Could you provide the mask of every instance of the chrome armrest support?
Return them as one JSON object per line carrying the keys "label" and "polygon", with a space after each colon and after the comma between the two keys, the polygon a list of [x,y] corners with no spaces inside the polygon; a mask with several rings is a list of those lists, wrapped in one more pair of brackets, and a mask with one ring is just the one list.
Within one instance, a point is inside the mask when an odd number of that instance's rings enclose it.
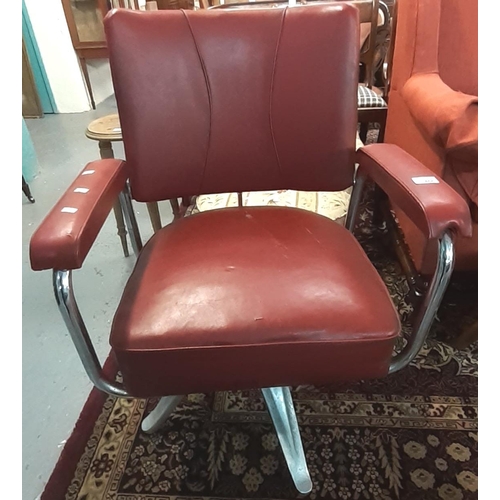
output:
{"label": "chrome armrest support", "polygon": [[[394,373],[405,367],[416,357],[423,345],[429,332],[449,283],[453,271],[455,258],[454,241],[454,232],[446,231],[437,239],[438,251],[436,270],[424,297],[414,321],[412,334],[403,350],[392,358],[389,369],[389,373]],[[357,174],[354,184],[346,220],[346,227],[349,231],[353,231],[366,178]]]}
{"label": "chrome armrest support", "polygon": [[125,187],[119,195],[119,200],[125,219],[131,240],[132,248],[137,258],[142,248],[142,242],[138,225],[135,215],[130,194],[130,188],[128,180]]}
{"label": "chrome armrest support", "polygon": [[72,274],[71,270],[55,270],[53,272],[53,284],[56,301],[62,316],[68,329],[79,356],[90,379],[98,389],[110,395],[120,397],[132,397],[120,384],[107,380],[102,372],[102,368],[89,335],[81,315],[74,296],[72,285]]}
{"label": "chrome armrest support", "polygon": [[[72,271],[53,269],[53,285],[56,301],[62,316],[88,376],[96,388],[110,395],[120,397],[132,397],[120,384],[107,380],[102,372],[102,368],[75,299],[72,283]],[[132,204],[128,183],[119,195],[119,200],[129,232],[134,253],[138,256],[142,248],[142,243],[138,226]]]}
{"label": "chrome armrest support", "polygon": [[401,352],[392,358],[389,369],[389,373],[393,373],[398,371],[405,367],[416,357],[423,345],[426,339],[436,315],[450,280],[454,266],[455,255],[454,246],[454,234],[450,231],[446,231],[438,240],[438,257],[436,270],[419,309],[413,325],[413,332],[406,345]]}

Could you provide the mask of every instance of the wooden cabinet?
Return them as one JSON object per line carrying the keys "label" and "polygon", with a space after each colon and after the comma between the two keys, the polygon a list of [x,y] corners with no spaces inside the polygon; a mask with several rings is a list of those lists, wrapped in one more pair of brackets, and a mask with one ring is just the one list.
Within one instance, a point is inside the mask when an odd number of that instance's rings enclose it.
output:
{"label": "wooden cabinet", "polygon": [[104,31],[103,20],[108,11],[114,8],[126,8],[139,10],[139,0],[62,0],[63,7],[72,42],[74,49],[78,56],[89,93],[92,106],[95,110],[95,104],[90,80],[86,63],[86,59],[100,59],[107,58],[108,54]]}
{"label": "wooden cabinet", "polygon": [[62,3],[73,45],[76,51],[83,51],[87,58],[107,57],[105,38],[103,24],[103,19],[106,14],[111,8],[111,2],[108,0],[62,0]]}
{"label": "wooden cabinet", "polygon": [[100,59],[108,57],[108,53],[104,34],[103,19],[107,13],[111,8],[111,0],[62,0],[63,7],[72,42],[74,49],[78,56],[89,94],[92,106],[95,110],[95,105],[86,60],[89,59]]}

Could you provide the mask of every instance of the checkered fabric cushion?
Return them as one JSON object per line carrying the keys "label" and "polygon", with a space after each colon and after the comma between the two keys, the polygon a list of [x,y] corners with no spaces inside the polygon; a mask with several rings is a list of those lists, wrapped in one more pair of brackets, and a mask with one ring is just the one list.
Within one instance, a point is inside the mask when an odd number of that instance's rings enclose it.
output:
{"label": "checkered fabric cushion", "polygon": [[358,85],[358,108],[371,108],[376,107],[378,108],[382,107],[386,107],[387,105],[383,98],[381,97],[372,90],[368,88],[363,85]]}

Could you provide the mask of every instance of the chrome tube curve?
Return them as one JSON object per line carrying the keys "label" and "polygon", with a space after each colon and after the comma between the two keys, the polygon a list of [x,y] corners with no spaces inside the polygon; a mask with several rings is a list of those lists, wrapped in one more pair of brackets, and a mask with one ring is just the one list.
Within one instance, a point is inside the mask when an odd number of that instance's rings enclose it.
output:
{"label": "chrome tube curve", "polygon": [[436,270],[433,277],[414,323],[412,334],[407,344],[402,351],[392,358],[389,369],[389,374],[396,372],[407,366],[415,357],[423,346],[449,283],[453,270],[455,257],[454,244],[454,234],[450,231],[446,231],[438,240],[438,260]]}
{"label": "chrome tube curve", "polygon": [[102,368],[89,335],[77,305],[72,286],[72,275],[71,270],[59,270],[53,269],[53,284],[56,301],[74,344],[88,376],[96,388],[110,395],[120,397],[131,397],[120,384],[108,381],[102,374]]}

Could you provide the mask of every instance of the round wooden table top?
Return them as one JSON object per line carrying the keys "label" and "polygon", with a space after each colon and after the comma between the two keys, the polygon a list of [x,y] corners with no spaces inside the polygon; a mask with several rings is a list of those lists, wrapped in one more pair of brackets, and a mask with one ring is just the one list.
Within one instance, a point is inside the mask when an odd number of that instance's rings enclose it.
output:
{"label": "round wooden table top", "polygon": [[85,133],[89,139],[101,141],[121,141],[122,137],[121,128],[118,114],[112,114],[96,119],[89,124]]}

